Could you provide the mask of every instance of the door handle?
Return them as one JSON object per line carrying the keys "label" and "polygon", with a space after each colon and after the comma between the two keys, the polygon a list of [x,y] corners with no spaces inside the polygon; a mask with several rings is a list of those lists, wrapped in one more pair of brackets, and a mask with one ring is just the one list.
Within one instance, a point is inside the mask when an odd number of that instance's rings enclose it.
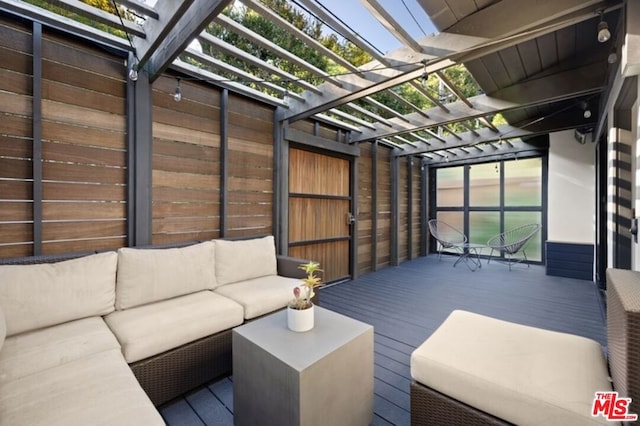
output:
{"label": "door handle", "polygon": [[349,226],[355,223],[356,219],[354,215],[350,212],[349,211],[346,215],[346,221],[348,226]]}

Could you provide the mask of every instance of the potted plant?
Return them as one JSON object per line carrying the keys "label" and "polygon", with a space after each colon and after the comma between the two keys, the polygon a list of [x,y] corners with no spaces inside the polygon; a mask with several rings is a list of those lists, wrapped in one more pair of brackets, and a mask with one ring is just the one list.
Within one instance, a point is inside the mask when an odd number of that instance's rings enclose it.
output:
{"label": "potted plant", "polygon": [[298,286],[293,289],[294,297],[288,304],[287,315],[288,326],[291,330],[300,332],[312,329],[314,325],[314,306],[312,300],[314,294],[314,288],[321,285],[321,278],[316,275],[317,272],[321,271],[319,263],[311,261],[310,262],[299,266],[299,268],[305,271],[307,275],[303,280],[302,285]]}

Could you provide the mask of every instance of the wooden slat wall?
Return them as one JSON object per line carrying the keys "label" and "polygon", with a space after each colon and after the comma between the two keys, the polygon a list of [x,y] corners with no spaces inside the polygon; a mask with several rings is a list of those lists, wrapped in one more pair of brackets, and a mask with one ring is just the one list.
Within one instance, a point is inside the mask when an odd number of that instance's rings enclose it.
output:
{"label": "wooden slat wall", "polygon": [[231,94],[229,100],[228,161],[229,167],[227,232],[226,236],[236,236],[270,234],[273,232],[273,161],[274,108]]}
{"label": "wooden slat wall", "polygon": [[409,185],[408,161],[410,161],[410,157],[401,157],[398,162],[399,170],[399,179],[398,210],[399,219],[398,240],[398,260],[400,263],[409,259],[409,225],[408,221],[409,217],[409,194],[410,190]]}
{"label": "wooden slat wall", "polygon": [[122,58],[114,57],[100,49],[45,31],[43,36],[42,93],[43,220],[43,254],[117,248],[126,244],[126,195],[127,191],[126,144],[126,79]]}
{"label": "wooden slat wall", "polygon": [[31,255],[33,251],[33,194],[31,181],[32,175],[32,58],[32,42],[31,27],[0,17],[0,58],[2,58],[0,69],[0,257],[15,257]]}
{"label": "wooden slat wall", "polygon": [[182,100],[176,103],[173,97],[177,84],[177,79],[165,74],[153,84],[153,202],[152,213],[153,217],[152,242],[156,244],[212,239],[220,236],[220,94],[219,90],[189,81],[181,81]]}
{"label": "wooden slat wall", "polygon": [[376,229],[377,241],[376,247],[377,253],[377,269],[389,266],[391,261],[391,194],[391,150],[383,146],[379,146],[378,151],[377,165],[378,169],[377,175],[378,181],[376,186],[378,207],[377,227]]}
{"label": "wooden slat wall", "polygon": [[358,159],[358,199],[357,229],[358,231],[356,244],[357,250],[357,270],[359,275],[365,274],[373,271],[372,257],[373,247],[373,223],[372,219],[373,215],[373,196],[374,184],[372,180],[373,169],[372,164],[373,149],[371,144],[360,144],[361,155]]}

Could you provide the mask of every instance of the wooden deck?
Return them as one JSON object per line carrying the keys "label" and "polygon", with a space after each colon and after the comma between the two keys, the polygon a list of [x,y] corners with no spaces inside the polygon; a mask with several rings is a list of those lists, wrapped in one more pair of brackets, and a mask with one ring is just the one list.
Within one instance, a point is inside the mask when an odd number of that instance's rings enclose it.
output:
{"label": "wooden deck", "polygon": [[[572,279],[546,276],[544,267],[516,265],[510,273],[505,265],[483,262],[480,270],[473,272],[461,264],[453,268],[454,257],[444,256],[439,263],[436,256],[429,256],[366,275],[356,280],[324,288],[320,292],[322,306],[373,325],[375,330],[375,390],[374,425],[409,425],[409,392],[410,374],[409,361],[411,352],[433,332],[453,309],[463,309],[519,323],[589,337],[606,346],[605,314],[603,302],[596,285],[591,282]],[[233,390],[231,377],[210,384],[161,407],[160,411],[168,425],[233,425]]]}

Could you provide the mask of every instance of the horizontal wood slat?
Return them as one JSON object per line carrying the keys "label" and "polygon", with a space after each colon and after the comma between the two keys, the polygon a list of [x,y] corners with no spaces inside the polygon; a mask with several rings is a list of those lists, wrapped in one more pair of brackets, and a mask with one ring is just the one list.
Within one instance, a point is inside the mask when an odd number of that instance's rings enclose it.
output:
{"label": "horizontal wood slat", "polygon": [[43,163],[43,173],[44,179],[52,181],[60,181],[89,183],[122,184],[126,183],[126,169],[114,167],[101,167],[89,165],[77,164],[71,164],[48,162]]}
{"label": "horizontal wood slat", "polygon": [[57,221],[106,220],[110,219],[115,220],[123,220],[126,216],[126,204],[115,202],[58,202],[52,201],[50,202],[43,202],[43,219],[46,221]]}
{"label": "horizontal wood slat", "polygon": [[126,237],[116,237],[114,238],[80,240],[43,242],[43,246],[42,250],[43,254],[56,254],[80,252],[93,251],[103,251],[126,246],[127,242]]}
{"label": "horizontal wood slat", "polygon": [[33,204],[31,200],[19,201],[0,201],[0,223],[5,222],[25,222],[33,220]]}
{"label": "horizontal wood slat", "polygon": [[110,237],[120,238],[126,235],[126,221],[122,220],[116,221],[98,221],[76,222],[45,222],[43,225],[43,241],[49,241],[91,239]]}
{"label": "horizontal wood slat", "polygon": [[103,94],[80,87],[70,85],[48,80],[43,80],[42,85],[42,94],[43,98],[58,102],[77,106],[113,114],[117,114],[124,115],[126,108],[125,98],[121,95]]}
{"label": "horizontal wood slat", "polygon": [[97,48],[81,39],[76,39],[66,36],[62,33],[45,30],[43,33],[43,42],[42,44],[43,56],[79,69],[83,69],[94,73],[105,79],[115,79],[124,80],[125,71],[124,56],[117,56],[104,49]]}
{"label": "horizontal wood slat", "polygon": [[82,201],[126,201],[127,197],[127,187],[123,185],[93,184],[53,182],[43,182],[43,200],[55,200],[59,201],[63,200]]}
{"label": "horizontal wood slat", "polygon": [[61,143],[44,142],[42,145],[42,156],[45,161],[53,161],[69,163],[75,163],[96,166],[109,166],[125,168],[127,164],[127,156],[126,152],[122,150],[106,149],[94,147]]}
{"label": "horizontal wood slat", "polygon": [[91,128],[74,123],[67,123],[47,121],[42,121],[42,130],[43,138],[49,141],[74,144],[82,144],[89,146],[126,150],[126,134],[119,131],[111,131],[111,129],[105,129]]}
{"label": "horizontal wood slat", "polygon": [[32,223],[0,223],[0,255],[2,252],[2,248],[7,244],[24,244],[33,241],[33,227]]}
{"label": "horizontal wood slat", "polygon": [[111,132],[119,132],[124,133],[126,129],[125,117],[121,115],[108,113],[91,109],[48,100],[43,100],[42,105],[42,111],[43,117],[47,120],[71,123],[92,128],[102,129]]}
{"label": "horizontal wood slat", "polygon": [[28,179],[32,179],[32,164],[31,160],[20,159],[4,158],[0,158],[0,178]]}

